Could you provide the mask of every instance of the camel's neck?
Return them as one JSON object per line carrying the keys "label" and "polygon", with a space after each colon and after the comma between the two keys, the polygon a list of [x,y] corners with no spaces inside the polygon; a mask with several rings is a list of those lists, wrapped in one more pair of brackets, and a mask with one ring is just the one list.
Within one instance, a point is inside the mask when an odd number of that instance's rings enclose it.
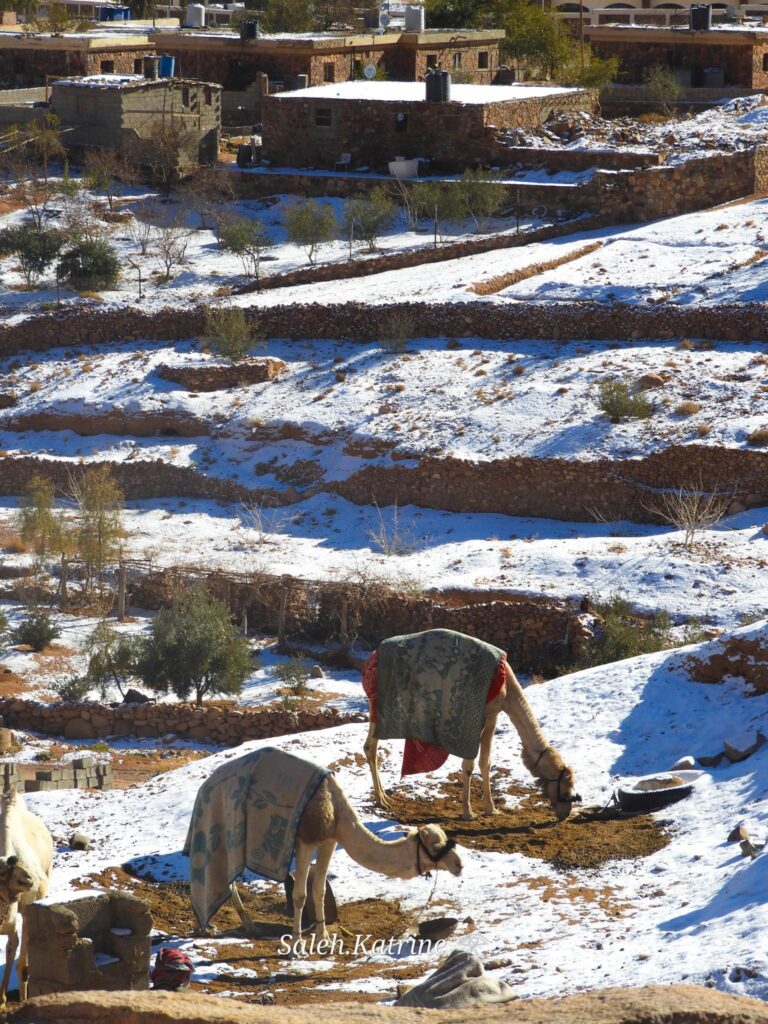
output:
{"label": "camel's neck", "polygon": [[407,837],[390,842],[383,842],[365,827],[354,809],[345,798],[341,813],[337,814],[335,837],[352,859],[367,869],[387,876],[408,879],[416,876],[416,854],[413,840]]}
{"label": "camel's neck", "polygon": [[517,679],[508,667],[506,680],[507,692],[502,706],[518,733],[525,750],[531,757],[536,758],[548,745],[547,741]]}

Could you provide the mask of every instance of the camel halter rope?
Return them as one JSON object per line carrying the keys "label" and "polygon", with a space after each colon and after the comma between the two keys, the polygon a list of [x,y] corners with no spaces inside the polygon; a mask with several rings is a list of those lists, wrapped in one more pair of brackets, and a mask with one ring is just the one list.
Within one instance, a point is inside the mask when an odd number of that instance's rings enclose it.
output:
{"label": "camel halter rope", "polygon": [[[536,776],[540,781],[548,783],[556,783],[557,787],[557,801],[564,803],[581,803],[581,797],[577,794],[572,794],[569,798],[562,795],[562,782],[567,772],[567,767],[563,767],[556,778],[548,778],[544,776]],[[554,748],[547,746],[538,755],[531,771],[535,776],[535,770],[545,753]]]}

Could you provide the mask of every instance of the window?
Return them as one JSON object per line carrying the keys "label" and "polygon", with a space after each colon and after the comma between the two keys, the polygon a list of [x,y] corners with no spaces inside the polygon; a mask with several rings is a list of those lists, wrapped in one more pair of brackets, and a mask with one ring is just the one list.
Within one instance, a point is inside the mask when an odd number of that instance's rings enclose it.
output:
{"label": "window", "polygon": [[353,62],[353,79],[363,79],[363,67],[364,69],[363,61],[356,58]]}
{"label": "window", "polygon": [[395,132],[402,133],[407,131],[407,114],[403,112],[398,112],[395,116]]}
{"label": "window", "polygon": [[182,105],[185,107],[189,107],[190,103],[190,91],[188,86],[184,86],[182,89]]}
{"label": "window", "polygon": [[326,62],[323,66],[323,78],[324,82],[329,83],[335,82],[335,64],[331,62]]}
{"label": "window", "polygon": [[110,74],[114,73],[115,69],[115,62],[111,60],[102,60],[100,63],[100,72],[103,74]]}
{"label": "window", "polygon": [[314,112],[315,118],[315,127],[332,127],[332,110],[329,108],[321,108],[317,107]]}
{"label": "window", "polygon": [[462,65],[462,53],[454,53],[452,56],[452,64],[453,70],[460,70]]}
{"label": "window", "polygon": [[143,74],[143,58],[135,58],[133,64],[134,74]]}
{"label": "window", "polygon": [[437,54],[428,54],[426,58],[426,62],[427,68],[432,69],[438,69],[438,58]]}
{"label": "window", "polygon": [[208,106],[212,105],[213,99],[212,88],[206,84],[203,91],[204,97],[204,103]]}
{"label": "window", "polygon": [[763,54],[762,61],[762,68],[764,72],[768,72],[768,53]]}
{"label": "window", "polygon": [[489,69],[489,51],[480,51],[478,54],[478,68],[482,70],[483,69]]}

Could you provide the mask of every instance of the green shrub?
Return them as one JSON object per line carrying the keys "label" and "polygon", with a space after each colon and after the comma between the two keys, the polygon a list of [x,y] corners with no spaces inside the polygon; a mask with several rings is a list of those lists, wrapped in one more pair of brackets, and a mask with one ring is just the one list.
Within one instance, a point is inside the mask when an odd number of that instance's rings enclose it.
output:
{"label": "green shrub", "polygon": [[310,264],[314,263],[314,257],[317,249],[320,245],[331,241],[336,237],[339,225],[332,208],[327,204],[319,203],[314,200],[308,200],[290,207],[285,213],[285,225],[289,241],[304,248],[307,253]]}
{"label": "green shrub", "polygon": [[676,645],[671,632],[671,623],[668,613],[662,610],[649,617],[640,616],[633,609],[631,603],[615,593],[607,602],[595,605],[595,611],[598,618],[598,629],[588,651],[588,665],[598,665],[610,663],[666,649]]}
{"label": "green shrub", "polygon": [[654,412],[653,406],[646,394],[624,381],[614,379],[601,382],[599,387],[598,406],[615,424],[625,418],[649,418]]}
{"label": "green shrub", "polygon": [[249,348],[262,340],[255,322],[249,319],[241,307],[209,307],[204,310],[204,329],[201,340],[211,349],[232,362],[239,362],[246,358]]}
{"label": "green shrub", "polygon": [[54,760],[54,754],[49,750],[42,750],[35,754],[33,760],[37,762],[49,762]]}
{"label": "green shrub", "polygon": [[86,699],[92,687],[92,683],[87,676],[74,676],[68,679],[57,681],[53,686],[54,691],[61,701],[70,702],[78,702]]}
{"label": "green shrub", "polygon": [[27,645],[37,652],[42,651],[53,640],[61,635],[61,630],[52,619],[50,614],[46,611],[35,611],[13,631],[12,637],[16,644]]}
{"label": "green shrub", "polygon": [[120,265],[116,250],[106,241],[95,239],[83,239],[64,253],[58,265],[59,277],[77,289],[88,289],[109,288],[113,286],[119,277]]}
{"label": "green shrub", "polygon": [[279,681],[289,690],[290,694],[296,697],[302,696],[308,691],[309,675],[306,662],[300,657],[292,656],[288,661],[281,664],[276,668],[275,673]]}
{"label": "green shrub", "polygon": [[261,258],[272,245],[268,230],[262,222],[248,218],[238,218],[223,222],[219,230],[219,245],[222,250],[230,251],[239,256],[245,274],[259,281]]}

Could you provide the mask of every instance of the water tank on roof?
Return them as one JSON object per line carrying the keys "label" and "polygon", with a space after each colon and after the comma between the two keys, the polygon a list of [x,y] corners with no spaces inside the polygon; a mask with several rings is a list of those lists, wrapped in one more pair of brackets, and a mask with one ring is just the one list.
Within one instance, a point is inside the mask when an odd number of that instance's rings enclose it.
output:
{"label": "water tank on roof", "polygon": [[99,21],[104,22],[110,21],[114,20],[114,9],[110,7],[103,7],[99,9]]}
{"label": "water tank on roof", "polygon": [[702,4],[691,5],[689,19],[690,30],[699,31],[707,31],[711,29],[712,25],[712,9],[710,5]]}
{"label": "water tank on roof", "polygon": [[426,92],[425,97],[427,102],[442,102],[442,88],[441,73],[438,71],[429,71],[425,77]]}
{"label": "water tank on roof", "polygon": [[123,21],[124,19],[123,12],[123,8],[114,8],[112,12],[112,19],[110,20],[117,21]]}
{"label": "water tank on roof", "polygon": [[205,28],[206,10],[204,5],[200,4],[189,4],[185,10],[185,27],[192,28]]}
{"label": "water tank on roof", "polygon": [[451,97],[451,74],[447,71],[441,71],[439,73],[441,77],[441,83],[442,101],[445,102],[449,101]]}
{"label": "water tank on roof", "polygon": [[240,28],[240,37],[243,41],[257,38],[259,33],[258,30],[258,21],[250,19],[241,21]]}
{"label": "water tank on roof", "polygon": [[145,56],[143,60],[144,78],[154,80],[159,77],[159,57],[153,55],[151,56]]}
{"label": "water tank on roof", "polygon": [[405,7],[404,26],[406,32],[423,32],[425,29],[425,9],[423,5],[409,5]]}
{"label": "water tank on roof", "polygon": [[159,60],[159,78],[170,78],[174,76],[175,70],[175,57],[170,55],[160,55]]}

